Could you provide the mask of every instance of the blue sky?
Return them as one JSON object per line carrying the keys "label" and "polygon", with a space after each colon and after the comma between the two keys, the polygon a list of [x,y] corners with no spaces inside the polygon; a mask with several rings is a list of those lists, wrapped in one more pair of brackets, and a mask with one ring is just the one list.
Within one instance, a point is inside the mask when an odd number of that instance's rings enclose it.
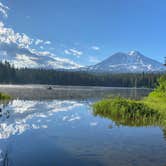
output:
{"label": "blue sky", "polygon": [[[39,44],[33,45],[34,48],[43,51],[49,51],[62,58],[67,58],[81,65],[89,65],[97,63],[97,62],[106,58],[112,54],[119,51],[127,52],[131,50],[137,50],[143,53],[144,55],[162,62],[166,53],[166,23],[165,19],[166,15],[166,0],[44,0],[0,0],[5,5],[9,8],[7,19],[2,16],[0,18],[6,27],[10,28],[19,33],[24,33],[29,37],[37,40]],[[41,40],[46,42],[43,47]]]}

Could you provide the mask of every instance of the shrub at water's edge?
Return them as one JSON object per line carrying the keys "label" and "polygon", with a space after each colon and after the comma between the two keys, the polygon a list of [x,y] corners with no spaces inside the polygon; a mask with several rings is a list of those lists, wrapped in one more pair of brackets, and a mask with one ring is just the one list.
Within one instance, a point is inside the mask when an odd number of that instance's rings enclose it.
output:
{"label": "shrub at water's edge", "polygon": [[98,102],[93,105],[94,110],[94,114],[100,114],[104,116],[105,117],[112,116],[116,116],[123,117],[124,115],[131,118],[136,118],[141,116],[142,117],[151,117],[155,115],[155,116],[159,117],[160,113],[159,115],[158,111],[152,108],[148,107],[148,105],[139,101],[132,100],[119,97],[115,97],[115,98],[104,99],[104,100]]}
{"label": "shrub at water's edge", "polygon": [[7,100],[11,99],[11,96],[8,95],[0,92],[0,100]]}
{"label": "shrub at water's edge", "polygon": [[[147,118],[150,118],[154,120],[162,119],[166,120],[166,74],[159,79],[157,88],[152,92],[147,97],[140,101],[122,98],[123,97],[113,97],[106,99],[100,100],[102,101],[97,102],[93,105],[94,115],[99,115],[105,117],[111,118],[113,120],[121,118],[126,121],[130,120],[130,121],[135,119],[140,120],[146,121]],[[128,118],[123,118],[126,117]]]}
{"label": "shrub at water's edge", "polygon": [[141,101],[144,103],[148,105],[149,107],[157,110],[166,118],[166,75],[162,76],[158,81],[158,85],[159,84],[154,91],[149,94],[148,97],[147,97],[143,100]]}

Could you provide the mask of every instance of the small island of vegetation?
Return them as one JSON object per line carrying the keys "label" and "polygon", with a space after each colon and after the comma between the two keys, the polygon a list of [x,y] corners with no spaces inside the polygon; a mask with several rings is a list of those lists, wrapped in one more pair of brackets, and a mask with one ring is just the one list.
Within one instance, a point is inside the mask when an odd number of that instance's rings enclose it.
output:
{"label": "small island of vegetation", "polygon": [[12,97],[7,94],[1,93],[0,91],[0,100],[7,100],[12,99],[10,98]]}
{"label": "small island of vegetation", "polygon": [[[102,101],[97,102],[93,105],[94,115],[100,115],[100,116],[109,118],[117,122],[117,120],[121,124],[129,122],[131,126],[132,124],[132,120],[135,124],[139,125],[142,121],[145,125],[147,121],[149,124],[149,118],[150,120],[150,124],[152,124],[157,121],[162,121],[165,125],[166,119],[166,75],[162,75],[158,81],[158,84],[154,91],[149,94],[148,96],[141,100],[125,99],[127,98],[117,97],[111,97],[106,99],[100,100]],[[139,123],[135,123],[137,121]]]}

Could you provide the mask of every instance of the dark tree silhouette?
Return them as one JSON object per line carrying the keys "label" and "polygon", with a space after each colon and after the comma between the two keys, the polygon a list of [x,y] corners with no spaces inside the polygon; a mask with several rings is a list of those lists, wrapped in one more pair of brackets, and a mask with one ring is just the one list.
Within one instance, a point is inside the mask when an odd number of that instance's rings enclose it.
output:
{"label": "dark tree silhouette", "polygon": [[101,74],[93,73],[81,72],[61,70],[45,69],[31,69],[27,68],[17,69],[12,66],[7,62],[4,63],[0,62],[0,83],[24,84],[29,84],[27,83],[36,84],[49,84],[68,85],[72,85],[93,86],[102,86],[123,87],[148,87],[152,88],[154,87],[156,83],[158,78],[160,77],[162,73],[137,73],[139,74],[131,73],[121,74],[99,73]]}

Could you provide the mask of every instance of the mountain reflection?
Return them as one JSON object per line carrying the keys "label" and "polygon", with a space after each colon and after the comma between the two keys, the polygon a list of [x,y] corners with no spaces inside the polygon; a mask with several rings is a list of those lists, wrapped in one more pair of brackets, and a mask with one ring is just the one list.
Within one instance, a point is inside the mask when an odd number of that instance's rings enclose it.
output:
{"label": "mountain reflection", "polygon": [[[53,116],[55,113],[65,111],[69,111],[74,109],[75,108],[82,106],[84,104],[74,101],[70,101],[66,100],[62,101],[57,100],[49,101],[31,101],[15,100],[8,103],[2,104],[1,103],[0,129],[0,139],[6,139],[13,135],[19,135],[26,131],[26,130],[31,129],[47,128],[48,126],[44,123],[47,118]],[[81,118],[77,115],[72,115],[69,117],[64,116],[62,120],[66,120],[67,119],[69,121],[78,120]]]}

